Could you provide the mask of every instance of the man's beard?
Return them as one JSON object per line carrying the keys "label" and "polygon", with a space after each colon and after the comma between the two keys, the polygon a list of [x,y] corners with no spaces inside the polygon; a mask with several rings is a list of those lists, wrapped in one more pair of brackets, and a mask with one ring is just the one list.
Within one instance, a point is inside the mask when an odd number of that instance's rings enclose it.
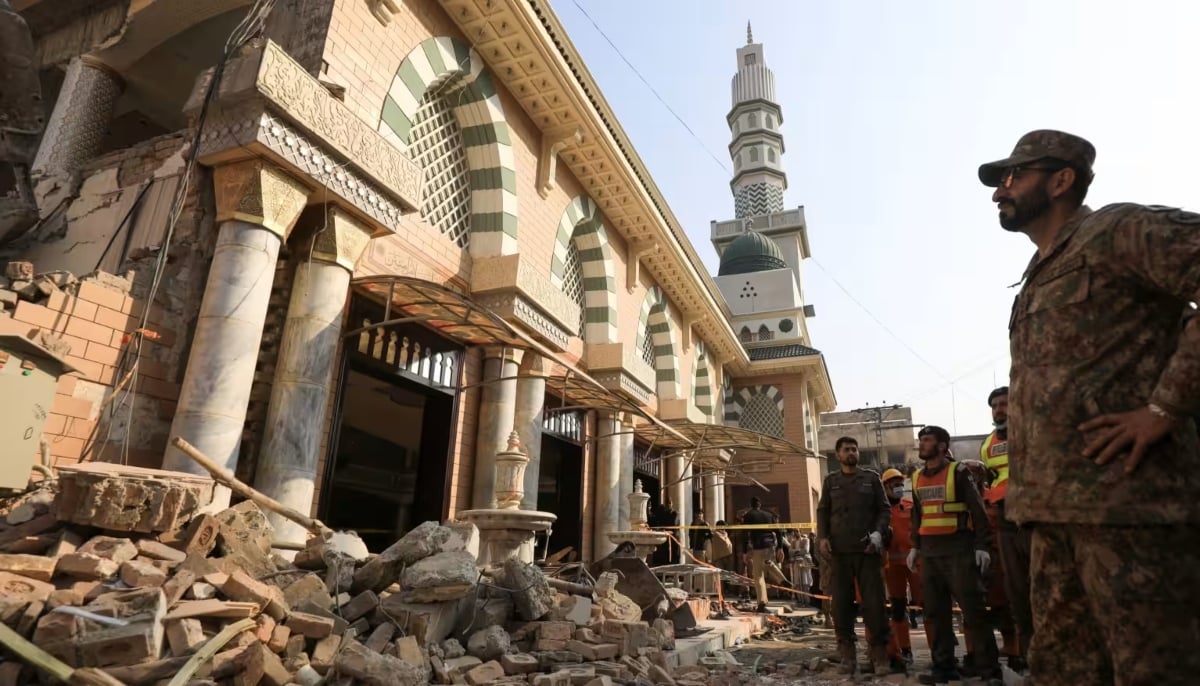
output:
{"label": "man's beard", "polygon": [[857,466],[859,459],[857,455],[849,455],[842,459],[842,464],[845,466]]}
{"label": "man's beard", "polygon": [[999,216],[1000,225],[1006,230],[1016,232],[1022,229],[1048,209],[1051,203],[1050,197],[1043,187],[1038,186],[1032,189],[1026,195],[1001,202],[1002,205],[1009,205],[1013,211],[1011,215],[1005,215],[1002,211]]}
{"label": "man's beard", "polygon": [[1007,418],[1000,420],[994,420],[994,428],[998,436],[1003,439],[1007,437]]}

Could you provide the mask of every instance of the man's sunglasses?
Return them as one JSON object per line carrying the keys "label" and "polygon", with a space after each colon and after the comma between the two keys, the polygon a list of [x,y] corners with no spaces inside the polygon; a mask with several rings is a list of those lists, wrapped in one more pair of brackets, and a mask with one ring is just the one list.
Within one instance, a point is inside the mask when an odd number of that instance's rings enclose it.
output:
{"label": "man's sunglasses", "polygon": [[1010,188],[1015,180],[1020,178],[1030,172],[1041,172],[1054,173],[1068,167],[1070,165],[1062,164],[1052,164],[1048,166],[1033,166],[1034,162],[1029,165],[1021,165],[1010,167],[1001,172],[999,187]]}

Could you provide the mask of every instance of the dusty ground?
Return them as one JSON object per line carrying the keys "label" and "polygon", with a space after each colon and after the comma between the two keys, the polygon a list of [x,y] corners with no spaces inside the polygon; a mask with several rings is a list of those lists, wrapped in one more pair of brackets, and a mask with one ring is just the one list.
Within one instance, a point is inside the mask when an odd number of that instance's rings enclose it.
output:
{"label": "dusty ground", "polygon": [[[786,686],[826,686],[856,684],[886,686],[897,684],[917,684],[917,674],[929,671],[930,655],[923,631],[919,628],[911,631],[914,662],[909,668],[908,675],[877,675],[861,674],[861,668],[869,661],[861,623],[858,627],[858,653],[860,674],[853,677],[838,674],[839,666],[836,662],[836,640],[832,630],[819,625],[806,625],[801,622],[789,622],[789,625],[739,647],[731,652],[743,666],[743,672],[755,675],[750,684]],[[966,686],[985,683],[974,679],[961,682]],[[959,635],[960,646],[964,639]]]}

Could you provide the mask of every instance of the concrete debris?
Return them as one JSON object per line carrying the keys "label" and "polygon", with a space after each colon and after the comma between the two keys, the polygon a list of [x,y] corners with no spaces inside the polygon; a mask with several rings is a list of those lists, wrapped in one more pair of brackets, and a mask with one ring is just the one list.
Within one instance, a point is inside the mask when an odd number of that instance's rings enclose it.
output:
{"label": "concrete debris", "polygon": [[509,559],[504,564],[502,574],[502,585],[511,591],[516,613],[522,619],[532,621],[543,617],[553,606],[554,593],[542,572],[535,567],[515,559]]}
{"label": "concrete debris", "polygon": [[624,594],[615,589],[619,578],[616,572],[604,572],[597,580],[594,592],[601,610],[606,618],[626,621],[638,621],[642,616],[642,610],[637,603]]}
{"label": "concrete debris", "polygon": [[[191,657],[227,625],[249,618],[254,623],[206,660],[190,684],[545,684],[610,686],[614,684],[711,683],[730,670],[725,661],[671,670],[665,653],[675,646],[674,626],[667,620],[641,621],[641,610],[615,588],[616,575],[602,574],[592,596],[556,592],[538,566],[514,560],[481,571],[473,554],[479,534],[471,525],[424,523],[378,556],[364,555],[358,536],[313,537],[293,564],[271,553],[271,529],[261,509],[247,501],[214,514],[198,514],[206,492],[191,475],[107,467],[67,473],[58,492],[0,502],[0,620],[72,667],[97,667],[128,685],[161,683],[177,674]],[[0,663],[0,685],[34,682],[39,678],[29,664]]]}
{"label": "concrete debris", "polygon": [[469,637],[467,647],[467,653],[485,662],[498,659],[509,651],[511,647],[511,637],[501,626],[490,626],[476,632]]}

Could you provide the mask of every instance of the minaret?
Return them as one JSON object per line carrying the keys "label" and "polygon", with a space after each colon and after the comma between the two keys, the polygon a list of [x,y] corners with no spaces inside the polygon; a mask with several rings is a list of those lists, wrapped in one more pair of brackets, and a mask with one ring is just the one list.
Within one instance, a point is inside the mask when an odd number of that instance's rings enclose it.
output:
{"label": "minaret", "polygon": [[731,131],[730,155],[735,169],[731,187],[735,201],[735,216],[740,219],[784,211],[783,194],[788,182],[782,166],[783,140],[779,128],[783,120],[780,106],[775,102],[775,76],[766,64],[762,44],[753,42],[752,28],[747,22],[747,44],[737,50],[737,71],[732,80],[732,108],[726,118]]}
{"label": "minaret", "polygon": [[776,101],[774,73],[766,66],[763,45],[755,42],[748,22],[745,45],[737,49],[737,71],[732,80],[732,107],[726,119],[731,131],[730,155],[734,165],[730,186],[735,202],[735,219],[711,222],[711,239],[721,258],[715,281],[724,296],[742,340],[758,347],[796,343],[808,344],[807,318],[815,311],[805,304],[802,286],[802,262],[811,256],[803,207],[785,208],[784,201],[787,179],[783,166],[782,110]]}

